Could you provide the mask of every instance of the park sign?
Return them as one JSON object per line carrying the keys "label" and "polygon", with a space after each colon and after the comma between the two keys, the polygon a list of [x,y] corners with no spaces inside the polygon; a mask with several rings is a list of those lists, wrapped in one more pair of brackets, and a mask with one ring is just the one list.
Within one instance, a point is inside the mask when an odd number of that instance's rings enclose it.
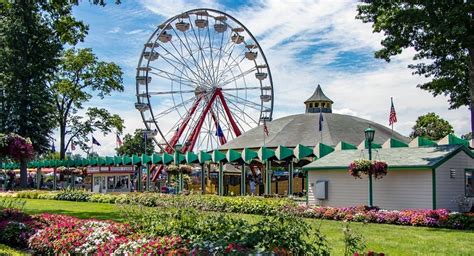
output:
{"label": "park sign", "polygon": [[103,173],[134,173],[134,166],[132,165],[128,166],[91,166],[87,168],[87,172],[88,174]]}

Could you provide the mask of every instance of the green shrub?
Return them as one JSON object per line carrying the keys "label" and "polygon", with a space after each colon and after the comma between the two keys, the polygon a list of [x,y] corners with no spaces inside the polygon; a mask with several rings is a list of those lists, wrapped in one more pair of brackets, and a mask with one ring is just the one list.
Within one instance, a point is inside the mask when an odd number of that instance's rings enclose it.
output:
{"label": "green shrub", "polygon": [[34,190],[22,190],[24,191],[19,191],[16,193],[16,197],[21,198],[34,199],[38,199],[39,195],[45,194],[49,192],[46,191]]}
{"label": "green shrub", "polygon": [[58,192],[49,192],[47,193],[39,194],[37,198],[37,199],[52,200],[58,200],[56,199]]}
{"label": "green shrub", "polygon": [[[267,217],[254,224],[250,223],[246,220],[219,213],[203,213],[191,208],[146,208],[141,206],[121,205],[121,212],[124,218],[136,231],[153,236],[161,236],[178,235],[184,239],[188,239],[196,246],[203,248],[213,248],[212,254],[222,255],[229,244],[233,244],[251,249],[252,252],[285,250],[292,255],[329,255],[329,251],[324,237],[317,230],[313,230],[302,218],[280,214],[276,216]],[[317,232],[318,243],[306,239]]]}
{"label": "green shrub", "polygon": [[92,193],[81,190],[65,190],[58,192],[55,197],[56,200],[75,201],[88,201]]}

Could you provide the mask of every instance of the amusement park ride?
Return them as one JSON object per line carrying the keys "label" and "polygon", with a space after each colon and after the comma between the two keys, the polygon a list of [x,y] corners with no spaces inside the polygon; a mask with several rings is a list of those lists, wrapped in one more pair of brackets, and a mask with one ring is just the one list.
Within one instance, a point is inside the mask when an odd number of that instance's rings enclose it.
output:
{"label": "amusement park ride", "polygon": [[[140,113],[146,128],[147,135],[151,136],[162,152],[172,153],[178,150],[182,153],[190,151],[215,149],[252,128],[272,120],[273,106],[273,84],[270,69],[264,53],[256,39],[242,23],[226,13],[211,9],[193,9],[177,15],[167,20],[157,28],[145,44],[138,63],[136,78],[136,90],[137,102],[135,106]],[[157,178],[164,166],[155,166],[153,180]]]}

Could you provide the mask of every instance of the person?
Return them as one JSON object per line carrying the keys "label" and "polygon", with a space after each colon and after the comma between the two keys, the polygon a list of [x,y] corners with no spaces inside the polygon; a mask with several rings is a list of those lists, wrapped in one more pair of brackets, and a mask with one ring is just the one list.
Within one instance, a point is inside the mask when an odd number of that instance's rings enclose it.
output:
{"label": "person", "polygon": [[255,183],[254,179],[251,179],[250,182],[250,191],[251,195],[255,195],[256,184]]}

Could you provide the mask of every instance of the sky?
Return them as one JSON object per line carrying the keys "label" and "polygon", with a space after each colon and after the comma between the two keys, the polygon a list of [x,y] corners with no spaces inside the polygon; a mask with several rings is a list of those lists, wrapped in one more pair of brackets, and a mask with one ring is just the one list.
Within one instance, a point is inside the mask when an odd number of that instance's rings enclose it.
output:
{"label": "sky", "polygon": [[[305,109],[303,101],[311,95],[319,83],[326,95],[334,101],[333,112],[358,116],[387,126],[390,109],[390,100],[392,96],[398,119],[394,129],[407,137],[418,116],[434,111],[453,125],[456,134],[460,135],[469,132],[469,113],[466,107],[449,111],[448,99],[443,96],[433,97],[429,92],[419,89],[417,85],[426,82],[428,78],[412,75],[413,71],[406,67],[413,62],[412,58],[414,50],[408,49],[388,62],[373,57],[375,51],[381,48],[380,42],[384,35],[372,33],[371,24],[365,24],[355,19],[357,2],[348,0],[304,1],[255,0],[257,1],[207,0],[188,1],[180,0],[137,0],[135,1],[122,1],[122,5],[114,5],[112,0],[106,7],[95,6],[84,0],[73,12],[76,17],[89,25],[89,33],[84,42],[76,46],[82,48],[92,48],[100,60],[117,63],[123,70],[124,92],[114,93],[102,100],[93,99],[86,106],[98,106],[120,115],[125,121],[125,133],[132,133],[136,129],[144,128],[141,118],[135,107],[135,82],[136,68],[144,44],[160,23],[171,17],[193,8],[205,7],[221,10],[233,16],[246,26],[256,38],[265,53],[273,76],[274,96],[274,118],[303,113]],[[93,149],[101,155],[115,155],[115,135],[111,134],[104,136],[98,132],[93,135],[102,145]]]}

